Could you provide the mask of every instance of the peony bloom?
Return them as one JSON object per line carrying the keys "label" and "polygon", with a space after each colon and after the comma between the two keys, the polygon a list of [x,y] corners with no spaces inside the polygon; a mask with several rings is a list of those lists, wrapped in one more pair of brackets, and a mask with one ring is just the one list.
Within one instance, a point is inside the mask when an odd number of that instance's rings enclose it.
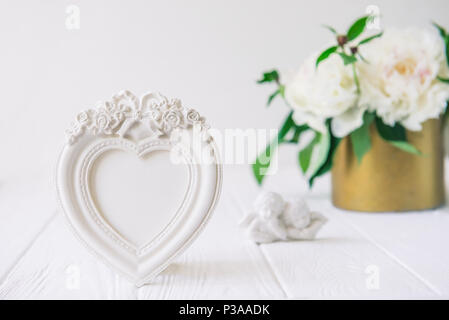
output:
{"label": "peony bloom", "polygon": [[306,124],[313,129],[319,132],[326,132],[326,119],[332,118],[331,126],[333,134],[338,137],[344,137],[363,124],[363,117],[364,109],[358,107],[357,102],[358,98],[356,85],[354,81],[352,67],[344,65],[340,56],[334,54],[320,64],[318,68],[315,66],[317,55],[313,55],[307,59],[291,82],[287,83],[285,90],[285,98],[294,111],[293,118],[298,125]]}
{"label": "peony bloom", "polygon": [[449,98],[449,85],[443,83],[436,79],[438,75],[447,77],[447,64],[445,60],[443,42],[436,34],[421,30],[411,29],[402,30],[392,29],[386,31],[381,38],[374,40],[361,48],[361,53],[369,63],[358,62],[359,75],[361,87],[360,105],[364,106],[377,113],[386,124],[393,125],[398,122],[408,129],[415,131],[421,130],[421,123],[430,118],[437,118],[445,110],[446,102]]}

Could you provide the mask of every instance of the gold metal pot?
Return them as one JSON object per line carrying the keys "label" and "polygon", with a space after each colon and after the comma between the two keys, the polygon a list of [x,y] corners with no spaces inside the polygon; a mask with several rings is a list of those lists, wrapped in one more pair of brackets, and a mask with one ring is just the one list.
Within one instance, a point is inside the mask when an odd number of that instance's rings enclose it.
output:
{"label": "gold metal pot", "polygon": [[343,139],[337,149],[334,159],[332,170],[332,201],[335,206],[344,209],[356,211],[376,212],[421,210],[435,208],[443,205],[445,200],[444,181],[442,123],[441,119],[433,119],[424,122],[422,131],[418,132],[407,131],[407,139],[424,154],[420,156],[404,152],[384,141],[379,135],[374,125],[370,127],[372,147],[365,155],[359,165],[354,154],[349,136]]}

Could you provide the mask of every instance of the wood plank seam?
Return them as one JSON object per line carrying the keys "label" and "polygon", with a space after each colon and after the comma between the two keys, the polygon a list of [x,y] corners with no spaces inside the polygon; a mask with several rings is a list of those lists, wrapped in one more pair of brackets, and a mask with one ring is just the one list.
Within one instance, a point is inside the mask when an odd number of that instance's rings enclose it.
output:
{"label": "wood plank seam", "polygon": [[[263,249],[262,245],[252,244],[260,254],[264,261],[273,278],[283,294],[283,296],[287,298],[291,298],[287,293],[287,291],[283,286],[277,274],[276,273],[274,268],[270,262],[266,254]],[[241,214],[241,215],[236,217],[237,219],[241,219],[245,213],[245,212],[242,205],[238,199],[239,198],[235,196],[234,192],[229,192],[230,202],[232,205],[233,203],[236,208]]]}
{"label": "wood plank seam", "polygon": [[294,295],[288,292],[287,288],[284,287],[277,273],[275,268],[270,261],[267,254],[265,250],[265,245],[260,245],[259,250],[260,250],[263,257],[269,267],[270,270],[274,278],[278,284],[284,294],[285,297],[291,299],[295,298],[294,297]]}

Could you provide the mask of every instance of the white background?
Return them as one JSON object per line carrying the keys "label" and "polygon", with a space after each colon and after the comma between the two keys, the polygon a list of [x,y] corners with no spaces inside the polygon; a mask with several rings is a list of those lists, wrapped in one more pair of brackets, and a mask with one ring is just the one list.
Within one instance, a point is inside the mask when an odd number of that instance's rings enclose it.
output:
{"label": "white background", "polygon": [[[237,0],[215,1],[208,0],[172,1],[12,1],[0,1],[0,137],[0,179],[22,174],[45,171],[52,172],[59,151],[64,141],[64,130],[78,111],[92,106],[99,100],[109,99],[114,94],[125,87],[139,94],[155,89],[167,95],[181,98],[184,103],[201,111],[216,128],[276,128],[287,110],[279,100],[268,110],[264,107],[267,96],[274,88],[258,86],[254,83],[262,71],[275,67],[284,72],[294,70],[309,53],[319,49],[332,40],[330,33],[320,26],[328,23],[343,31],[352,20],[364,14],[368,5],[376,5],[380,8],[383,26],[420,26],[430,28],[431,19],[446,25],[449,1],[409,1],[286,1]],[[75,3],[80,9],[80,30],[66,29],[66,7]]]}

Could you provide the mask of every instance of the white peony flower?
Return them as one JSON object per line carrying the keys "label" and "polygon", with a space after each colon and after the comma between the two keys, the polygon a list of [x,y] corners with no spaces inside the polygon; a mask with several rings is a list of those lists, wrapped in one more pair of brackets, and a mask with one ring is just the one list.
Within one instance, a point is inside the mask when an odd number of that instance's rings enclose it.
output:
{"label": "white peony flower", "polygon": [[449,95],[449,85],[443,83],[436,79],[437,75],[444,76],[448,73],[444,53],[443,41],[437,35],[422,30],[412,29],[400,30],[393,29],[385,31],[383,36],[361,47],[361,53],[369,63],[357,63],[360,74],[361,93],[360,104],[367,107],[381,117],[386,124],[393,125],[398,121],[408,129],[416,131],[421,130],[421,123],[430,118],[436,118],[444,111]]}
{"label": "white peony flower", "polygon": [[340,56],[334,54],[320,64],[318,68],[315,67],[317,55],[315,54],[306,60],[292,81],[287,84],[285,90],[285,98],[294,111],[293,118],[298,125],[307,124],[312,128],[320,132],[326,132],[325,120],[332,117],[331,125],[333,134],[338,137],[344,137],[363,124],[363,117],[364,109],[357,106],[357,100],[358,98],[356,85],[354,81],[352,67],[344,65]]}

